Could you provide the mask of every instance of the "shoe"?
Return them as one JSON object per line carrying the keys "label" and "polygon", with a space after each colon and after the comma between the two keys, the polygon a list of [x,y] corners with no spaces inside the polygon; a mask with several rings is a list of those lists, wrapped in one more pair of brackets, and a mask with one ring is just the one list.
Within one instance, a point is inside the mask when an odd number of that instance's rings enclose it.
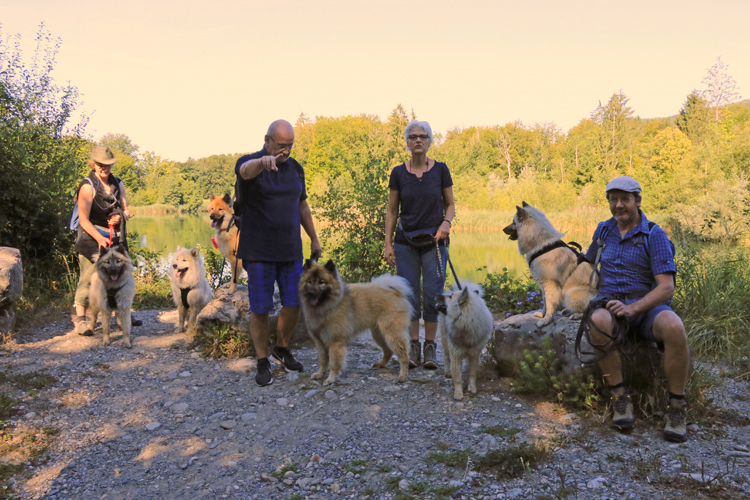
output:
{"label": "shoe", "polygon": [[272,384],[274,380],[273,377],[270,361],[266,358],[260,358],[257,362],[257,372],[255,378],[257,385],[261,386],[266,386]]}
{"label": "shoe", "polygon": [[420,364],[421,360],[421,343],[417,340],[412,340],[410,345],[409,362],[409,368],[416,368]]}
{"label": "shoe", "polygon": [[287,372],[293,371],[298,372],[303,372],[303,365],[298,361],[294,357],[288,348],[274,347],[272,354],[273,357],[281,362]]}
{"label": "shoe", "polygon": [[687,441],[686,416],[685,410],[687,405],[683,400],[675,404],[671,402],[668,406],[666,416],[666,423],[663,434],[664,439],[668,441],[681,443]]}
{"label": "shoe", "polygon": [[433,342],[425,341],[424,346],[424,362],[423,367],[430,370],[437,369],[436,349],[436,345],[434,341]]}
{"label": "shoe", "polygon": [[131,326],[139,326],[143,325],[142,320],[136,319],[134,315],[131,312]]}
{"label": "shoe", "polygon": [[613,396],[614,407],[613,424],[616,427],[620,430],[628,430],[634,428],[634,413],[633,406],[630,395],[626,393],[618,396]]}
{"label": "shoe", "polygon": [[73,321],[75,328],[76,333],[82,336],[93,336],[93,331],[89,327],[90,317],[86,316],[81,316],[73,315]]}

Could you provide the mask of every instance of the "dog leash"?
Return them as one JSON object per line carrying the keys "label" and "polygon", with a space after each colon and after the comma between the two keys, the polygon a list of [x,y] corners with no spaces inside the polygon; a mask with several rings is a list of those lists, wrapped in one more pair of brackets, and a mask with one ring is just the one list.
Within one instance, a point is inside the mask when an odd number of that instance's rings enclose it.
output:
{"label": "dog leash", "polygon": [[[442,259],[439,248],[438,240],[433,237],[435,244],[436,254],[438,263],[437,272],[439,280],[443,280],[443,272],[442,274],[443,264]],[[449,254],[449,249],[447,244],[446,247],[446,259],[450,267],[452,274],[457,285],[459,290],[462,290],[462,287],[458,278],[451,260]]]}

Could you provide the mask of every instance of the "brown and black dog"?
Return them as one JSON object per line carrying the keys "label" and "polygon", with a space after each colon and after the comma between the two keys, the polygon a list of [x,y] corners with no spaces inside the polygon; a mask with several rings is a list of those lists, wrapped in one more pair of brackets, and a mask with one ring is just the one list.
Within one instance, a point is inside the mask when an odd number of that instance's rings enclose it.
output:
{"label": "brown and black dog", "polygon": [[232,278],[230,284],[230,293],[234,292],[240,276],[243,270],[242,261],[236,257],[236,253],[239,240],[239,228],[233,221],[234,212],[230,204],[231,198],[227,192],[222,198],[217,197],[210,193],[209,196],[210,201],[208,208],[211,227],[215,229],[215,242],[224,257],[229,261],[232,272]]}

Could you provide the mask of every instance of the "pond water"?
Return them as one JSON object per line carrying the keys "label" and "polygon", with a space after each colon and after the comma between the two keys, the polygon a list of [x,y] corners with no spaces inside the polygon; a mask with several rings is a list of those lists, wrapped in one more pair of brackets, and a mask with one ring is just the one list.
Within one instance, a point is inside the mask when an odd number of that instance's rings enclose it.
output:
{"label": "pond water", "polygon": [[[516,242],[512,241],[500,230],[464,230],[456,229],[452,233],[449,255],[460,280],[468,279],[478,282],[483,282],[486,272],[500,272],[505,267],[516,276],[529,274],[525,259],[519,254]],[[210,225],[207,213],[190,215],[137,215],[127,222],[129,231],[139,233],[139,245],[161,253],[166,256],[174,251],[177,245],[189,248],[199,245],[203,248],[212,248],[211,238],[216,234]],[[590,236],[575,235],[570,237],[587,247]],[[305,252],[309,252],[309,240],[302,230]]]}

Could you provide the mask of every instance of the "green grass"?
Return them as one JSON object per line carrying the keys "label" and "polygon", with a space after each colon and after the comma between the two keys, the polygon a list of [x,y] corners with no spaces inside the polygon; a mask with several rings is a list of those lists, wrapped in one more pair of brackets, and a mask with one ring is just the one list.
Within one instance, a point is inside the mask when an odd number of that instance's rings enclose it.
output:
{"label": "green grass", "polygon": [[10,374],[6,372],[0,372],[0,384],[8,384],[25,391],[32,390],[40,390],[51,386],[57,383],[57,379],[53,376],[46,372],[46,370],[42,370],[21,374]]}
{"label": "green grass", "polygon": [[231,357],[236,356],[245,357],[254,355],[254,349],[250,340],[249,332],[243,330],[239,330],[228,324],[222,323],[213,323],[197,333],[193,341],[188,347],[191,348],[198,347],[204,356],[215,359],[223,357]]}
{"label": "green grass", "polygon": [[295,474],[299,472],[299,463],[291,463],[283,466],[279,471],[275,471],[270,474],[274,476],[279,479],[282,479],[286,473],[290,471],[295,473]]}
{"label": "green grass", "polygon": [[487,426],[483,427],[479,432],[487,434],[497,437],[506,438],[514,438],[517,433],[521,432],[521,429],[515,428],[506,428],[500,425],[494,426]]}
{"label": "green grass", "polygon": [[398,489],[399,487],[399,482],[403,479],[399,476],[390,476],[386,478],[384,482],[387,489],[393,491]]}
{"label": "green grass", "polygon": [[442,500],[452,498],[453,494],[460,490],[460,487],[456,486],[451,486],[445,485],[443,486],[437,486],[430,489],[430,490],[435,496],[436,500]]}
{"label": "green grass", "polygon": [[467,449],[457,451],[445,452],[441,451],[429,453],[423,460],[426,463],[430,465],[442,464],[451,467],[465,467],[468,459],[471,455],[471,450],[467,448]]}
{"label": "green grass", "polygon": [[17,407],[20,403],[20,401],[5,393],[0,393],[0,421],[7,419],[12,416],[16,414]]}
{"label": "green grass", "polygon": [[475,457],[473,462],[479,470],[486,471],[493,473],[499,478],[516,478],[521,476],[526,472],[536,467],[541,463],[550,459],[550,450],[547,446],[535,443],[530,445],[525,443],[517,446],[490,451],[486,455]]}

